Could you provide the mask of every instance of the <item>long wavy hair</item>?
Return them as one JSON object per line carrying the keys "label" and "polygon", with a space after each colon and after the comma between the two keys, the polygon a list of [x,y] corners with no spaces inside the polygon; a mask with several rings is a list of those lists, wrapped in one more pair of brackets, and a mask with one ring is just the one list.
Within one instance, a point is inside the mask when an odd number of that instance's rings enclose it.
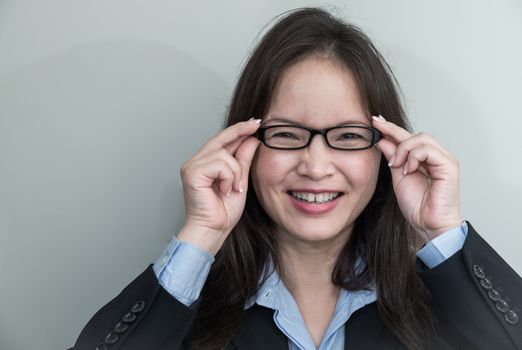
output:
{"label": "long wavy hair", "polygon": [[[389,66],[368,37],[357,27],[337,18],[321,8],[301,8],[284,13],[259,41],[246,62],[236,86],[225,122],[226,127],[254,116],[264,116],[268,111],[273,93],[281,75],[288,67],[311,56],[323,57],[350,70],[356,82],[363,107],[368,116],[382,114],[390,121],[411,130],[397,92],[398,84]],[[392,186],[390,170],[382,157],[376,189],[369,203],[355,222],[351,236],[338,257],[331,277],[332,283],[347,290],[361,290],[376,287],[378,309],[381,317],[390,331],[410,349],[422,349],[435,328],[435,319],[429,304],[429,294],[416,273],[415,252],[421,247],[419,239],[400,211]],[[261,206],[250,183],[243,214],[217,254],[204,287],[194,322],[186,340],[191,348],[222,349],[231,341],[241,322],[246,300],[257,293],[260,281],[266,277],[265,265],[270,256],[276,269],[282,271],[278,259],[278,243],[274,235],[274,223]],[[357,257],[361,257],[366,263],[363,268],[354,265]]]}

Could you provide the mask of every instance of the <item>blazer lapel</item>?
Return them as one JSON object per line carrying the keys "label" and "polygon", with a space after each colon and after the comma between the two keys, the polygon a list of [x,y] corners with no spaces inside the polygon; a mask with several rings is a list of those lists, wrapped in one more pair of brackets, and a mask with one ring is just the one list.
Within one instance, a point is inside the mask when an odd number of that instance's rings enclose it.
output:
{"label": "blazer lapel", "polygon": [[[288,339],[277,327],[273,319],[274,310],[255,304],[244,312],[245,314],[239,329],[230,344],[232,349],[243,350],[288,350]],[[367,350],[374,349],[405,349],[405,347],[388,331],[378,313],[376,302],[373,302],[356,311],[345,324],[345,350],[363,349]]]}
{"label": "blazer lapel", "polygon": [[373,302],[359,309],[353,313],[345,324],[345,350],[362,349],[368,350],[373,349],[406,349],[387,329],[379,314],[376,302]]}
{"label": "blazer lapel", "polygon": [[254,304],[253,306],[246,310],[239,329],[232,341],[232,346],[239,350],[288,350],[288,339],[277,327],[273,319],[274,310]]}

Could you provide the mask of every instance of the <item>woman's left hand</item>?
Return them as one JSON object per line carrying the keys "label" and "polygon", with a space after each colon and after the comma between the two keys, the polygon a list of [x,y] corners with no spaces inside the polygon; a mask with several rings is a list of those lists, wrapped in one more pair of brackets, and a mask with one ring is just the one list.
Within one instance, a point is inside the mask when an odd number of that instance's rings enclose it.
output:
{"label": "woman's left hand", "polygon": [[413,134],[391,122],[387,122],[384,118],[373,117],[373,126],[381,132],[384,138],[377,143],[377,147],[382,151],[390,166],[394,191],[401,211],[410,224],[422,235],[425,242],[431,240],[447,230],[462,224],[460,209],[459,176],[459,165],[457,160],[430,135],[424,132]]}

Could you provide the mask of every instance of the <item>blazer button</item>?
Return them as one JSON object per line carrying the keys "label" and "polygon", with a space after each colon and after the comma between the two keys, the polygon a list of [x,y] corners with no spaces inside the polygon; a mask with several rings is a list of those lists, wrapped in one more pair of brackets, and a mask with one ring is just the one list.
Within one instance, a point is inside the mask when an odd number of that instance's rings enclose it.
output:
{"label": "blazer button", "polygon": [[131,311],[133,313],[139,313],[143,311],[145,307],[145,301],[138,301],[132,306]]}
{"label": "blazer button", "polygon": [[106,350],[108,349],[106,345],[106,344],[101,343],[97,345],[95,349],[96,350]]}
{"label": "blazer button", "polygon": [[496,306],[497,310],[498,310],[504,313],[504,312],[508,311],[509,307],[508,303],[502,299],[500,299],[496,304]]}
{"label": "blazer button", "polygon": [[510,310],[506,312],[505,317],[506,320],[509,324],[514,325],[519,322],[519,318],[516,312],[512,310]]}
{"label": "blazer button", "polygon": [[498,291],[494,289],[492,289],[488,291],[488,295],[491,300],[493,301],[497,301],[501,299],[501,297]]}
{"label": "blazer button", "polygon": [[122,321],[127,323],[131,323],[132,322],[136,319],[136,315],[134,313],[130,313],[130,312],[123,316]]}
{"label": "blazer button", "polygon": [[485,273],[483,269],[478,265],[475,264],[473,267],[473,272],[476,277],[480,279],[481,279],[485,277]]}
{"label": "blazer button", "polygon": [[488,290],[492,289],[492,284],[490,280],[486,278],[484,278],[480,280],[480,282],[481,286],[485,289]]}
{"label": "blazer button", "polygon": [[117,342],[119,338],[119,336],[115,333],[109,332],[104,339],[106,344],[113,344]]}
{"label": "blazer button", "polygon": [[114,331],[117,333],[123,333],[128,329],[128,325],[127,324],[123,322],[120,322],[114,327]]}

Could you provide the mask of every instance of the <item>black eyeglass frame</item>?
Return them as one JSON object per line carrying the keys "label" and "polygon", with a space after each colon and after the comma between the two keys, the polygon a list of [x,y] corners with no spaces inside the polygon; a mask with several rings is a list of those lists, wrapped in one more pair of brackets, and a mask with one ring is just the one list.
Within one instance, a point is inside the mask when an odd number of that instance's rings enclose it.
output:
{"label": "black eyeglass frame", "polygon": [[[272,125],[268,126],[259,128],[256,134],[257,137],[266,147],[274,149],[283,150],[297,150],[307,148],[310,144],[314,136],[318,134],[322,135],[324,137],[325,141],[330,148],[337,150],[348,151],[352,151],[368,149],[374,146],[383,137],[379,130],[375,128],[367,126],[357,125],[346,125],[333,127],[329,128],[319,129],[315,129],[297,125]],[[372,139],[370,145],[366,147],[354,148],[346,149],[348,148],[341,148],[333,146],[329,143],[327,136],[328,132],[335,129],[345,128],[347,127],[364,129],[368,130],[372,132]],[[279,147],[271,146],[266,144],[265,136],[266,130],[277,127],[291,127],[306,130],[310,133],[310,136],[307,143],[303,146],[287,148],[288,147]]]}

